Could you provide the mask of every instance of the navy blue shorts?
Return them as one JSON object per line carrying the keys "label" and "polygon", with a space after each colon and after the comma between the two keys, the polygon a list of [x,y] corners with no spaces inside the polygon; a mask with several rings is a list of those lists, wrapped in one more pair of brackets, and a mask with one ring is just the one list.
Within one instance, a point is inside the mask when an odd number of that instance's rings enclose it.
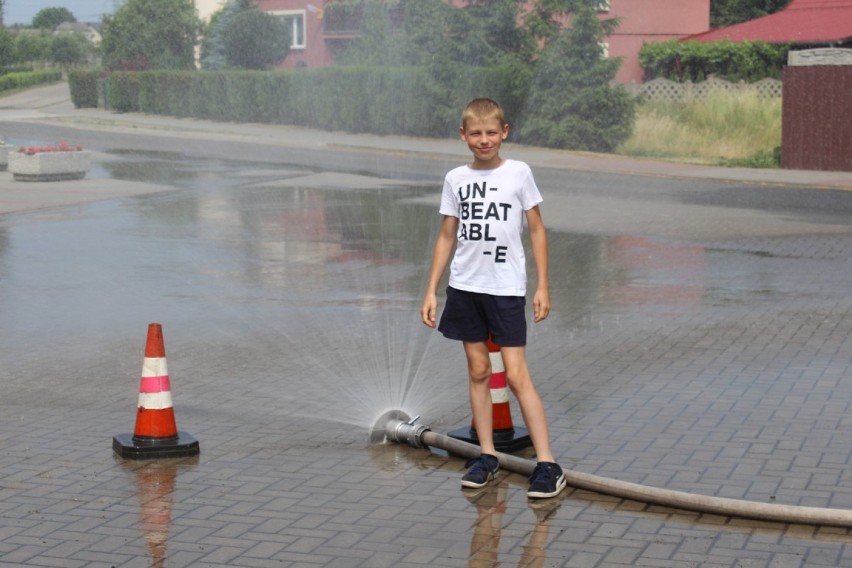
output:
{"label": "navy blue shorts", "polygon": [[525,296],[500,296],[464,291],[448,287],[446,293],[446,304],[441,317],[438,329],[446,338],[469,342],[484,342],[490,336],[497,345],[508,347],[518,347],[526,345],[527,326],[525,312]]}

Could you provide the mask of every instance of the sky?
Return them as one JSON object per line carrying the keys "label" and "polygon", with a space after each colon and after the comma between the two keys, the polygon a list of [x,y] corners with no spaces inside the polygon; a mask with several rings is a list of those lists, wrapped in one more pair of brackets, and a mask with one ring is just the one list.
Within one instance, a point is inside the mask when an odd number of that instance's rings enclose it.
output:
{"label": "sky", "polygon": [[17,24],[30,25],[34,16],[42,9],[52,7],[63,7],[69,10],[79,22],[97,22],[101,20],[103,14],[112,14],[120,2],[115,0],[4,0],[5,7],[4,14],[4,24],[8,26]]}

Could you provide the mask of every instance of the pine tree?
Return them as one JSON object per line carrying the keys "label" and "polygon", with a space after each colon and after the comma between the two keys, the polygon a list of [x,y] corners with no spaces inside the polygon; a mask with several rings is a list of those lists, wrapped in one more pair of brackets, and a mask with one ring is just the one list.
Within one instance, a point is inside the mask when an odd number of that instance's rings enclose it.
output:
{"label": "pine tree", "polygon": [[622,86],[612,84],[620,63],[618,59],[604,57],[604,41],[617,22],[599,20],[592,6],[579,4],[574,13],[570,26],[560,31],[548,41],[535,66],[535,76],[527,102],[527,110],[520,134],[524,143],[567,149],[612,152],[631,133],[635,112],[633,100]]}

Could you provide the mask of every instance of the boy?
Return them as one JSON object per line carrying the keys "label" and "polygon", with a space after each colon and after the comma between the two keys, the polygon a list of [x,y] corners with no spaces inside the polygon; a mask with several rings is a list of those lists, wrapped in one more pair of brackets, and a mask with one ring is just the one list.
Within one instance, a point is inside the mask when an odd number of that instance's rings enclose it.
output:
{"label": "boy", "polygon": [[461,482],[464,488],[481,488],[496,476],[499,466],[493,441],[490,384],[491,368],[487,344],[488,336],[501,347],[508,385],[517,399],[538,459],[527,494],[532,499],[558,496],[567,483],[551,452],[547,423],[542,402],[532,382],[526,360],[526,323],[525,314],[526,268],[522,241],[523,221],[526,217],[537,273],[537,286],[533,301],[534,322],[540,322],[548,316],[550,308],[546,233],[538,205],[542,200],[529,167],[523,162],[504,159],[498,154],[509,128],[500,105],[488,98],[476,98],[463,111],[460,135],[474,156],[471,163],[452,170],[445,176],[440,211],[444,216],[434,248],[429,280],[421,309],[422,322],[432,328],[436,327],[437,289],[454,247],[446,305],[437,329],[447,338],[462,341],[468,364],[470,401],[481,449],[481,456],[467,463],[468,470]]}

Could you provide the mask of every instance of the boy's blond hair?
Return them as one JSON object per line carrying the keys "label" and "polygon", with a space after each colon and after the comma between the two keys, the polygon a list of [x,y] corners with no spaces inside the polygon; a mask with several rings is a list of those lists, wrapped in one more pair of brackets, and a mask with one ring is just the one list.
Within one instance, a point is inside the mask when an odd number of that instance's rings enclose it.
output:
{"label": "boy's blond hair", "polygon": [[495,101],[489,98],[475,98],[468,103],[463,112],[462,117],[462,128],[466,127],[468,119],[488,120],[496,118],[500,123],[501,127],[506,125],[505,119],[502,107]]}

